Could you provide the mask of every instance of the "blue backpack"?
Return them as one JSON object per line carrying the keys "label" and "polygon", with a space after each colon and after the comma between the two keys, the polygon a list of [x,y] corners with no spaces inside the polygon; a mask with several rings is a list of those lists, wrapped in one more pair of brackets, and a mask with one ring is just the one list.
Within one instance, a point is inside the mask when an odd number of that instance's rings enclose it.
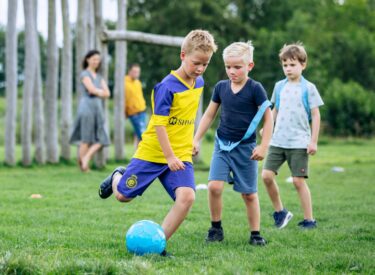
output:
{"label": "blue backpack", "polygon": [[[311,111],[309,105],[308,98],[308,94],[307,81],[302,75],[301,77],[302,97],[302,102],[308,116],[309,121],[311,121]],[[277,111],[279,110],[280,102],[280,94],[285,85],[287,84],[288,80],[286,77],[285,79],[280,81],[276,83],[275,88],[275,107]]]}

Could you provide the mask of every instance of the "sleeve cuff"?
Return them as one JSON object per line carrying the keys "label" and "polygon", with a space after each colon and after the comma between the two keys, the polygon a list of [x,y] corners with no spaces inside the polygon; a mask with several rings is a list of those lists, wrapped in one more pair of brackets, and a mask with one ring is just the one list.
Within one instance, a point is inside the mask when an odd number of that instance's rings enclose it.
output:
{"label": "sleeve cuff", "polygon": [[166,116],[156,115],[154,113],[153,118],[153,124],[156,126],[166,126],[168,123],[169,116]]}

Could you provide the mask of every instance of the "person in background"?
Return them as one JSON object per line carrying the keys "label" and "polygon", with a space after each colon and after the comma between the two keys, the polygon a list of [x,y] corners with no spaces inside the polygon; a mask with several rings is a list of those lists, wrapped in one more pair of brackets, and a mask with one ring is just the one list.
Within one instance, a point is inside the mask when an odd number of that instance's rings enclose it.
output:
{"label": "person in background", "polygon": [[143,95],[142,84],[139,79],[141,71],[139,64],[131,64],[128,69],[128,73],[125,77],[124,80],[125,105],[125,116],[130,119],[132,125],[134,130],[134,145],[136,149],[139,143],[142,138],[142,134],[146,129],[146,105],[145,100]]}
{"label": "person in background", "polygon": [[110,142],[109,136],[105,129],[104,123],[105,124],[103,104],[103,100],[108,98],[110,96],[110,92],[106,83],[102,76],[98,72],[100,68],[101,62],[100,52],[96,50],[90,50],[85,56],[82,65],[83,70],[80,75],[80,88],[81,97],[78,108],[77,116],[74,125],[72,134],[70,139],[70,143],[75,144],[79,144],[79,151],[78,162],[82,172],[87,172],[89,169],[89,163],[95,153],[100,150],[103,146],[108,146]]}

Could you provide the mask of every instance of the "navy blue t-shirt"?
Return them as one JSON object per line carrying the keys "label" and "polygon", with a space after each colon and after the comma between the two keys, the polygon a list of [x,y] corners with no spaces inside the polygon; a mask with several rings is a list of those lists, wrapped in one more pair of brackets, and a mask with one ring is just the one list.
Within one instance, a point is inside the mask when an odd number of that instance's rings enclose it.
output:
{"label": "navy blue t-shirt", "polygon": [[[242,89],[235,94],[232,90],[230,80],[223,80],[218,82],[215,86],[212,97],[212,101],[221,105],[220,123],[217,132],[220,139],[236,142],[242,139],[246,132],[252,120],[256,114],[260,105],[267,100],[267,95],[265,90],[259,82],[249,79]],[[247,143],[256,141],[256,132],[251,137],[243,142]]]}

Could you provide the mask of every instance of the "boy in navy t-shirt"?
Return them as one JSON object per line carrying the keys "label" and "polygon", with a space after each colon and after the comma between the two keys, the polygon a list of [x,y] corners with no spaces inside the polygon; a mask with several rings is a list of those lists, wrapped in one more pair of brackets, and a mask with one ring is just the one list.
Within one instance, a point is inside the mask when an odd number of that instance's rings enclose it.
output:
{"label": "boy in navy t-shirt", "polygon": [[[220,241],[224,240],[224,232],[221,225],[222,203],[222,194],[225,181],[234,181],[233,189],[241,194],[246,206],[248,220],[251,233],[249,243],[253,245],[265,245],[266,241],[260,234],[260,210],[257,192],[258,160],[262,160],[266,154],[272,133],[273,121],[270,109],[266,108],[264,114],[264,128],[262,141],[260,145],[256,146],[256,133],[251,134],[248,138],[243,138],[257,112],[259,107],[268,102],[266,92],[260,83],[249,78],[248,74],[254,66],[253,59],[253,47],[251,43],[236,42],[231,44],[224,50],[223,55],[226,70],[229,80],[220,81],[216,84],[211,101],[201,120],[194,138],[194,145],[193,154],[197,154],[199,150],[199,142],[212,123],[221,104],[220,122],[215,140],[215,147],[210,167],[209,180],[209,205],[211,216],[211,227],[206,238],[208,242]],[[237,146],[230,150],[223,149],[221,144],[231,144],[239,142]],[[231,180],[230,172],[234,175]]]}

